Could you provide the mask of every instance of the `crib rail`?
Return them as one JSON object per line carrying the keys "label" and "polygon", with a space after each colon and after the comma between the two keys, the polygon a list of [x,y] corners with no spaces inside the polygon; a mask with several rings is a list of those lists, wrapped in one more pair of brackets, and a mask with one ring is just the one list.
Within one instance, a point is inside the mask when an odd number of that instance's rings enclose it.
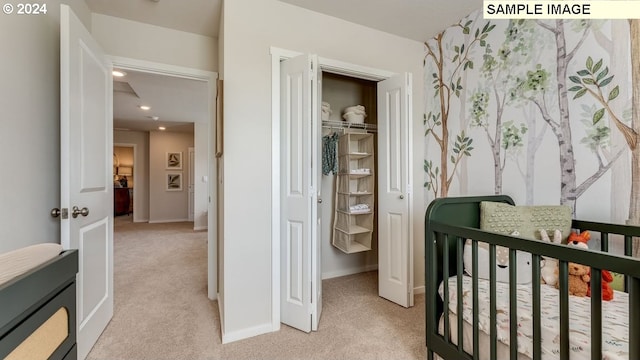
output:
{"label": "crib rail", "polygon": [[[559,259],[560,313],[560,359],[569,359],[569,317],[568,266],[570,261],[592,266],[591,288],[591,359],[602,359],[602,327],[601,270],[605,269],[625,275],[625,284],[629,297],[629,359],[640,359],[640,342],[632,340],[640,338],[640,260],[631,258],[632,243],[633,237],[640,237],[640,228],[636,227],[581,221],[573,221],[573,228],[601,234],[601,251],[608,251],[609,234],[623,235],[625,243],[625,255],[621,256],[598,251],[586,250],[550,243],[482,231],[471,226],[459,226],[460,222],[444,220],[441,216],[435,216],[427,210],[425,239],[426,303],[426,336],[429,360],[434,359],[434,352],[446,359],[479,359],[478,268],[478,241],[489,243],[489,276],[490,344],[489,359],[497,359],[496,301],[496,246],[509,247],[509,305],[517,302],[517,274],[516,251],[524,251],[532,254],[533,360],[541,359],[541,274],[540,263],[541,255]],[[463,350],[463,317],[462,300],[463,248],[465,239],[472,239],[473,275],[471,279],[472,285],[473,323],[472,355]],[[457,298],[457,334],[451,334],[451,323],[449,317],[449,279],[455,275]],[[510,359],[517,359],[517,326],[510,326]],[[510,305],[510,324],[516,324],[518,314],[515,306]],[[451,338],[441,335],[438,328],[441,314],[443,318],[443,334],[450,334]],[[438,286],[443,282],[444,301],[438,295]],[[451,341],[455,337],[457,345]]]}

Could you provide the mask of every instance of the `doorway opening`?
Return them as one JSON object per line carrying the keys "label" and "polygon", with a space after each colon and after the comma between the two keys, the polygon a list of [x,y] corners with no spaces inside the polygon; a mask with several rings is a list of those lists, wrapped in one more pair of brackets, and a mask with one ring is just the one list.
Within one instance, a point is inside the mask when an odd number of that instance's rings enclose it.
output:
{"label": "doorway opening", "polygon": [[[130,164],[121,161],[121,168],[129,164],[132,169],[126,185],[131,188],[131,213],[114,217],[114,232],[118,238],[120,218],[125,218],[131,226],[123,229],[124,239],[142,228],[143,232],[136,232],[147,243],[147,247],[138,261],[170,265],[177,257],[171,247],[180,245],[181,240],[187,243],[186,261],[182,262],[180,273],[192,272],[186,279],[197,279],[197,290],[189,295],[196,298],[202,295],[211,300],[216,300],[216,249],[217,233],[215,219],[216,194],[212,193],[210,179],[216,176],[216,159],[212,156],[215,145],[215,114],[211,102],[215,99],[217,74],[198,70],[122,58],[112,58],[115,68],[126,72],[125,81],[114,80],[114,185],[123,187],[120,181],[125,174],[118,174],[115,156],[117,147],[129,147],[135,149]],[[116,283],[118,279],[118,265],[132,255],[115,250],[115,261]],[[154,240],[165,235],[172,246],[153,248]],[[144,226],[153,227],[154,234],[145,233]],[[124,291],[137,291],[126,286]],[[133,275],[141,275],[137,269]],[[136,261],[128,263],[135,265]]]}

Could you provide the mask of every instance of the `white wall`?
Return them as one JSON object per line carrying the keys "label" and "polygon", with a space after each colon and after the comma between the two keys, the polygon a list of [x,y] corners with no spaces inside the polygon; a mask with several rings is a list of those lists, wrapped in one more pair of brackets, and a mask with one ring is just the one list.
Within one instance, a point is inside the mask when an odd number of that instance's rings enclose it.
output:
{"label": "white wall", "polygon": [[[176,133],[156,131],[152,131],[149,135],[149,172],[150,176],[149,185],[149,223],[162,222],[188,221],[188,199],[187,180],[189,168],[188,159],[188,148],[194,146],[194,135],[187,133]],[[166,170],[166,160],[167,152],[182,152],[182,159],[183,165],[181,170]],[[166,191],[166,178],[169,173],[182,173],[182,191]]]}
{"label": "white wall", "polygon": [[[224,313],[223,340],[229,341],[272,331],[271,230],[271,147],[271,66],[270,47],[274,46],[297,51],[315,53],[323,57],[395,72],[412,72],[417,80],[422,78],[423,45],[418,42],[398,37],[273,0],[236,0],[224,2],[224,78],[225,116],[224,225]],[[416,283],[423,285],[422,247],[424,206],[421,194],[416,193],[414,235],[416,266],[414,270]],[[422,136],[422,88],[414,85],[414,103],[415,137]],[[422,142],[414,140],[418,153],[422,153]],[[414,179],[416,185],[421,183],[421,173]],[[418,159],[413,166],[421,169]]]}
{"label": "white wall", "polygon": [[104,50],[106,54],[192,68],[210,71],[218,71],[217,39],[201,35],[179,31],[120,18],[94,13],[92,17],[92,34]]}
{"label": "white wall", "polygon": [[4,69],[0,86],[0,107],[2,114],[0,137],[0,152],[8,156],[0,157],[0,173],[3,179],[0,191],[0,253],[38,243],[50,242],[55,243],[60,241],[60,220],[49,217],[50,210],[60,206],[60,125],[59,41],[60,3],[69,3],[84,25],[90,28],[91,20],[89,9],[83,1],[66,1],[52,0],[46,2],[48,11],[46,15],[31,16],[1,15],[0,28],[0,38],[3,54],[0,58],[0,67]]}
{"label": "white wall", "polygon": [[144,222],[149,220],[149,133],[138,131],[114,131],[114,144],[122,143],[127,144],[136,144],[136,157],[134,161],[134,176],[135,180],[134,195],[134,211],[133,218],[134,222]]}

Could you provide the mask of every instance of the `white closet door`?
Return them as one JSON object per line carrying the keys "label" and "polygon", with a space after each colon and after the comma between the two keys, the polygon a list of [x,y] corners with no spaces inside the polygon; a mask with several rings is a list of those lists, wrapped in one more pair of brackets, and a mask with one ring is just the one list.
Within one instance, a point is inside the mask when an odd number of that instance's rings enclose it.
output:
{"label": "white closet door", "polygon": [[281,134],[281,224],[281,322],[306,332],[312,331],[313,314],[317,314],[316,321],[319,317],[318,301],[313,298],[321,293],[312,289],[320,284],[313,285],[314,276],[319,277],[320,258],[317,250],[317,206],[318,196],[316,191],[317,181],[314,169],[320,165],[312,158],[317,155],[317,139],[313,140],[313,134],[318,135],[314,120],[318,116],[313,106],[317,107],[317,86],[315,72],[317,67],[315,58],[309,55],[304,55],[281,62],[280,92]]}
{"label": "white closet door", "polygon": [[379,200],[378,211],[379,283],[379,295],[404,307],[413,306],[412,248],[410,234],[411,179],[410,158],[411,140],[409,136],[409,127],[411,115],[411,75],[406,73],[394,76],[378,83],[378,142]]}
{"label": "white closet door", "polygon": [[315,220],[312,241],[313,246],[312,255],[312,330],[317,332],[322,310],[322,271],[321,267],[322,229],[322,168],[321,164],[322,160],[322,139],[321,106],[322,73],[315,54],[312,58],[313,71],[315,75],[311,82],[312,94],[312,138],[313,142],[312,161],[312,186],[316,193],[315,201],[313,201],[312,206],[315,212],[313,216]]}

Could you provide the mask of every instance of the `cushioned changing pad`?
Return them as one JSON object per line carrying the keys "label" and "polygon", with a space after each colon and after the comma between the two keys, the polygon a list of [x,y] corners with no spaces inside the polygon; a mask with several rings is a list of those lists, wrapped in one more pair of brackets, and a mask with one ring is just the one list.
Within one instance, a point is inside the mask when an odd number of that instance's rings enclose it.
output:
{"label": "cushioned changing pad", "polygon": [[[616,291],[613,301],[602,301],[603,343],[603,360],[617,360],[628,359],[628,325],[629,321],[628,294]],[[570,348],[571,360],[581,359],[590,360],[590,297],[569,296],[570,322]],[[542,359],[559,359],[559,290],[547,285],[541,285]],[[532,293],[530,284],[525,285],[519,284],[517,288],[518,308],[517,312],[518,324],[518,352],[529,357],[533,357],[533,338]],[[497,335],[498,341],[506,345],[510,343],[509,324],[509,283],[496,283]],[[478,279],[479,318],[478,329],[489,335],[490,321],[489,280]],[[468,276],[463,276],[463,320],[471,325],[473,316],[472,307],[472,279]],[[457,304],[456,277],[450,277],[449,282],[449,312],[457,315]],[[439,289],[440,296],[443,297],[443,283]],[[457,337],[456,333],[452,333],[451,337]]]}
{"label": "cushioned changing pad", "polygon": [[1,285],[39,265],[59,255],[62,250],[61,244],[47,243],[43,243],[14,250],[6,253],[0,254],[0,285]]}

